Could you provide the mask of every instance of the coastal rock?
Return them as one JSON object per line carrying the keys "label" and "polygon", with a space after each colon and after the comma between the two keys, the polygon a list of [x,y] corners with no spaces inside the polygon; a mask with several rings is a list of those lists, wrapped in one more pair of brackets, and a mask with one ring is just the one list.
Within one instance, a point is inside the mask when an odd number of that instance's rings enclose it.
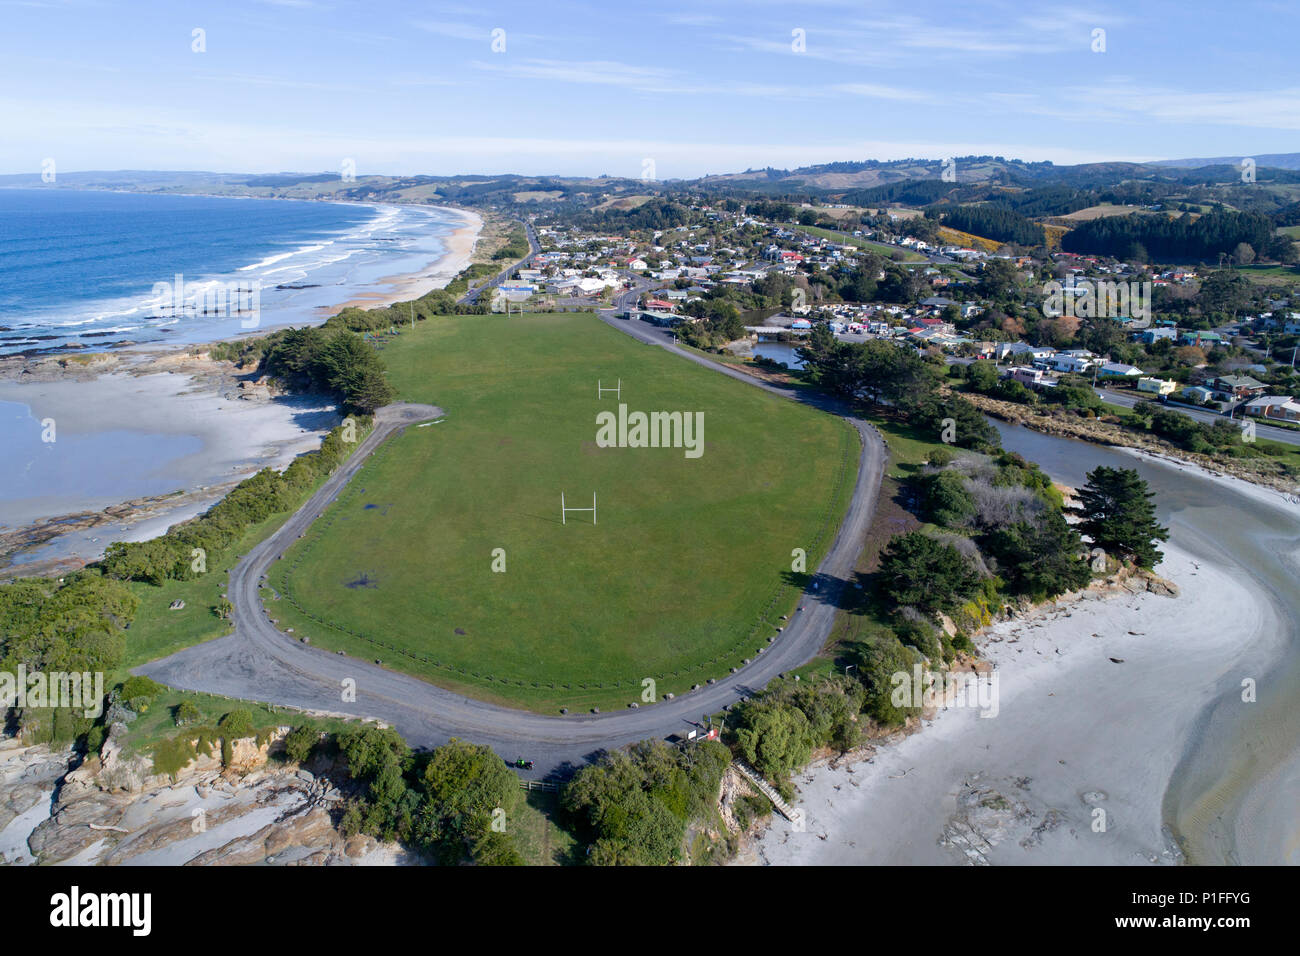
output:
{"label": "coastal rock", "polygon": [[269,857],[276,857],[292,850],[315,846],[314,855],[324,854],[319,861],[324,862],[330,854],[343,850],[343,839],[334,828],[327,812],[317,807],[283,821],[270,824],[249,835],[232,840],[218,848],[204,852],[190,860],[186,865],[204,866],[217,865],[246,865],[266,863]]}
{"label": "coastal rock", "polygon": [[137,793],[149,787],[168,782],[165,775],[154,774],[152,759],[143,755],[126,756],[119,741],[120,734],[110,733],[101,750],[98,769],[90,780],[96,788],[106,791],[122,791]]}
{"label": "coastal rock", "polygon": [[270,386],[264,382],[257,382],[246,380],[239,383],[239,398],[252,401],[268,401],[273,396]]}
{"label": "coastal rock", "polygon": [[[752,786],[734,767],[728,766],[723,776],[717,803],[723,823],[727,831],[732,834],[740,833],[742,829],[736,815],[737,804],[743,797],[759,795]],[[763,825],[760,821],[750,821],[750,829]]]}
{"label": "coastal rock", "polygon": [[1148,592],[1164,596],[1173,597],[1179,596],[1180,590],[1176,583],[1149,573],[1142,576]]}
{"label": "coastal rock", "polygon": [[270,741],[260,744],[254,736],[235,740],[231,742],[231,754],[229,763],[227,768],[230,772],[241,775],[250,773],[266,765],[271,745]]}
{"label": "coastal rock", "polygon": [[0,831],[8,826],[15,818],[31,809],[44,800],[49,800],[50,789],[33,783],[21,783],[10,787],[0,788]]}
{"label": "coastal rock", "polygon": [[28,845],[34,855],[44,862],[58,862],[74,856],[111,835],[108,829],[119,825],[130,798],[119,793],[89,792],[70,802],[57,804],[52,816],[36,827],[28,840]]}

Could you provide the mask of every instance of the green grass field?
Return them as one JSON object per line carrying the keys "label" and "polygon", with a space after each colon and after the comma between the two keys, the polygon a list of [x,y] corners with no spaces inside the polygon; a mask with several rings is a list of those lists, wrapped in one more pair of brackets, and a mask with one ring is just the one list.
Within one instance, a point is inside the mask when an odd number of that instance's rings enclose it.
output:
{"label": "green grass field", "polygon": [[[791,578],[791,551],[804,547],[812,570],[832,541],[855,480],[860,444],[848,423],[709,371],[623,335],[586,313],[553,315],[445,317],[427,322],[388,344],[383,355],[402,398],[441,405],[448,414],[442,423],[410,429],[381,448],[315,526],[271,570],[267,604],[273,616],[317,645],[370,659],[468,693],[536,710],[618,708],[640,699],[643,678],[654,678],[658,694],[682,692],[753,657],[797,599],[799,581]],[[681,448],[599,448],[595,443],[597,411],[617,409],[615,396],[596,397],[597,382],[623,382],[621,399],[631,410],[704,412],[704,454],[689,460]],[[587,513],[560,520],[560,492],[572,507],[598,502],[597,525]],[[505,573],[492,571],[497,548],[505,550]]]}
{"label": "green grass field", "polygon": [[1300,275],[1300,267],[1272,264],[1270,265],[1252,265],[1235,267],[1237,271],[1244,274],[1253,281],[1262,284],[1281,284],[1294,282]]}
{"label": "green grass field", "polygon": [[849,234],[815,226],[792,227],[818,237],[846,245],[852,245],[862,249],[872,250],[888,259],[901,254],[900,262],[907,263],[920,263],[928,261],[920,254],[901,247],[853,236]]}

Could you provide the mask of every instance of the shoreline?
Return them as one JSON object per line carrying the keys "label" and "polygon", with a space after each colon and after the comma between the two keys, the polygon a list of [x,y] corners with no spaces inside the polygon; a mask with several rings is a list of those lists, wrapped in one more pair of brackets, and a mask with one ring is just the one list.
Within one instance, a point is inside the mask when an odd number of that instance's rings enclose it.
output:
{"label": "shoreline", "polygon": [[[1120,865],[1182,862],[1183,854],[1162,816],[1162,798],[1184,750],[1182,743],[1231,664],[1258,645],[1267,626],[1265,610],[1250,601],[1249,588],[1224,569],[1210,566],[1177,546],[1168,546],[1162,569],[1183,586],[1172,606],[1156,593],[1091,597],[1045,605],[1024,616],[989,626],[979,643],[982,652],[1001,677],[999,716],[983,720],[974,709],[946,708],[923,720],[918,732],[872,741],[873,752],[859,760],[806,768],[796,776],[798,803],[807,813],[807,832],[797,834],[777,820],[749,844],[734,862],[809,865],[869,864],[1055,864]],[[1148,636],[1153,620],[1181,631],[1177,644]],[[1253,638],[1240,646],[1223,621],[1250,626]],[[1103,833],[1093,829],[1098,819],[1106,821]]]}
{"label": "shoreline", "polygon": [[[456,206],[373,201],[305,200],[275,197],[231,197],[202,194],[183,194],[195,198],[247,198],[275,202],[324,202],[375,209],[437,211],[454,214],[461,222],[440,238],[441,252],[412,272],[403,272],[351,283],[342,293],[345,298],[308,307],[306,311],[287,317],[275,318],[277,308],[282,314],[291,311],[287,304],[264,308],[253,328],[229,328],[202,333],[198,324],[187,326],[168,324],[157,331],[177,337],[136,341],[125,337],[98,344],[92,341],[54,346],[34,346],[0,355],[0,380],[17,374],[16,367],[25,364],[80,360],[103,355],[171,352],[261,336],[284,326],[318,324],[348,308],[371,309],[419,297],[444,286],[473,262],[475,248],[483,238],[485,222],[480,213]],[[306,282],[283,287],[298,289],[325,289],[329,284]],[[253,263],[230,272],[234,276],[260,264]],[[127,189],[124,194],[139,194]],[[44,335],[51,340],[58,335]],[[108,333],[92,333],[97,337]]]}
{"label": "shoreline", "polygon": [[1197,469],[1208,476],[1234,478],[1260,488],[1271,489],[1282,494],[1300,495],[1300,479],[1290,479],[1281,475],[1264,474],[1244,467],[1233,468],[1237,461],[1221,462],[1202,454],[1186,451],[1156,436],[1139,437],[1116,426],[1107,426],[1118,432],[1112,436],[1098,434],[1081,420],[1064,424],[1058,419],[1030,414],[1010,403],[977,394],[962,393],[981,413],[1009,425],[1017,425],[1047,436],[1080,441],[1121,452],[1132,452],[1149,459]]}
{"label": "shoreline", "polygon": [[451,210],[461,215],[465,221],[445,238],[446,249],[440,258],[429,263],[422,269],[415,272],[392,275],[378,280],[380,284],[389,286],[389,291],[357,295],[339,305],[319,307],[316,311],[323,319],[349,308],[370,309],[384,307],[422,297],[430,292],[444,287],[461,271],[469,265],[484,225],[483,218],[476,213],[456,207],[438,207]]}
{"label": "shoreline", "polygon": [[[314,449],[339,419],[332,403],[317,396],[278,396],[255,381],[252,371],[209,359],[208,349],[216,343],[246,339],[248,334],[193,342],[124,344],[93,352],[0,356],[0,402],[19,406],[7,424],[18,434],[36,434],[47,419],[57,423],[57,440],[44,445],[29,441],[28,460],[11,459],[20,470],[0,507],[0,578],[69,570],[99,558],[109,540],[146,540],[207,509],[239,481],[266,467],[285,467],[295,456]],[[353,296],[341,305],[323,307],[309,324],[316,325],[347,307],[374,308],[442,287],[469,263],[484,221],[478,214],[453,207],[438,207],[454,211],[463,221],[444,241],[443,252],[417,272],[385,278],[386,291]],[[116,457],[123,473],[97,489],[69,481],[62,491],[40,480],[41,468],[58,477],[82,475],[102,482]],[[278,323],[270,318],[253,333],[260,336],[299,319]]]}
{"label": "shoreline", "polygon": [[[807,809],[809,830],[826,838],[809,842],[777,817],[743,844],[734,863],[924,863],[1103,864],[1300,862],[1295,814],[1282,785],[1300,778],[1295,732],[1300,717],[1289,704],[1295,687],[1294,600],[1277,590],[1300,556],[1291,533],[1297,513],[1295,498],[1251,481],[1137,449],[1113,447],[1111,451],[1168,471],[1174,534],[1157,571],[1181,585],[1182,595],[1171,604],[1153,603],[1157,595],[1051,605],[990,627],[976,643],[1001,674],[1001,719],[979,719],[970,709],[940,712],[914,732],[870,740],[864,753],[826,757],[795,775],[799,805]],[[1245,711],[1239,705],[1242,676],[1258,677],[1260,703]],[[1103,809],[1112,824],[1106,834],[1093,833],[1094,811]],[[1264,553],[1277,574],[1251,570]],[[970,834],[986,834],[987,851],[973,844]]]}

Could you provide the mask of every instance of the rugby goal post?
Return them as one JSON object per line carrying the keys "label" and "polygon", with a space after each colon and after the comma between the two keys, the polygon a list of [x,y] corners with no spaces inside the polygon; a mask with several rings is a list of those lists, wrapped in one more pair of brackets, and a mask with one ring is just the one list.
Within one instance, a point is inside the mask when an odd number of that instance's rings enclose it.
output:
{"label": "rugby goal post", "polygon": [[590,508],[582,507],[570,507],[566,506],[564,493],[562,492],[561,498],[562,524],[567,524],[567,512],[571,511],[578,512],[591,512],[593,516],[593,525],[597,524],[596,505],[596,495],[593,491],[593,503]]}
{"label": "rugby goal post", "polygon": [[604,393],[611,393],[621,400],[621,378],[617,380],[617,386],[613,387],[608,387],[602,386],[601,380],[598,380],[598,399],[603,397]]}

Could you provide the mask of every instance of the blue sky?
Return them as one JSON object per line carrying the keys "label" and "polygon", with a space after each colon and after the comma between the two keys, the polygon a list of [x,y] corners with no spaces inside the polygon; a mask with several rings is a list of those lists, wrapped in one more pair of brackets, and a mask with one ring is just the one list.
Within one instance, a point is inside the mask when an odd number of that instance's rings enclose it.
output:
{"label": "blue sky", "polygon": [[[0,173],[38,172],[48,156],[60,169],[187,169],[248,172],[337,170],[351,158],[358,174],[504,172],[639,176],[649,158],[659,179],[841,160],[986,153],[1058,163],[1300,151],[1300,79],[1293,61],[1300,5],[1278,2],[1136,2],[1087,4],[841,0],[467,3],[324,0],[224,0],[218,3],[0,0]],[[205,52],[193,52],[195,29],[204,31]],[[1105,52],[1094,52],[1094,30],[1104,30]]]}

